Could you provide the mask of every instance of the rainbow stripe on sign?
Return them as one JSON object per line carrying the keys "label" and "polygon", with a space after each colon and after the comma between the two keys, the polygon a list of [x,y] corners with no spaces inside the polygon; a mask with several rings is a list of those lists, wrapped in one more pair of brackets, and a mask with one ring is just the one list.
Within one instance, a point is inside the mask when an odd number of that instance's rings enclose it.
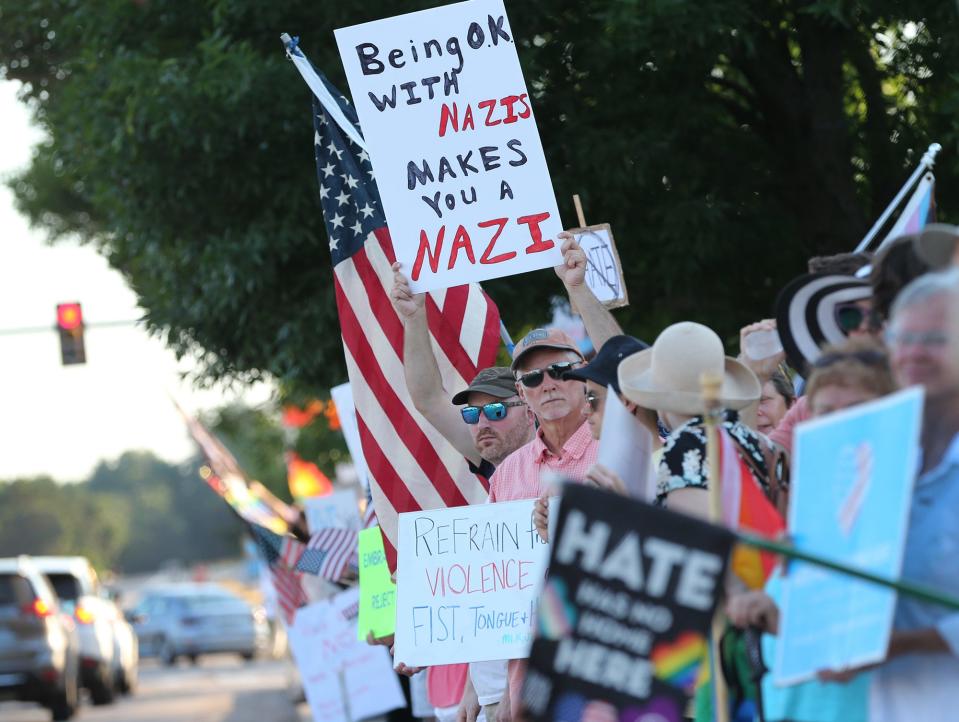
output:
{"label": "rainbow stripe on sign", "polygon": [[655,677],[690,694],[694,691],[697,673],[702,662],[707,658],[708,646],[705,638],[696,632],[686,632],[673,642],[665,642],[654,647],[651,657],[653,664]]}

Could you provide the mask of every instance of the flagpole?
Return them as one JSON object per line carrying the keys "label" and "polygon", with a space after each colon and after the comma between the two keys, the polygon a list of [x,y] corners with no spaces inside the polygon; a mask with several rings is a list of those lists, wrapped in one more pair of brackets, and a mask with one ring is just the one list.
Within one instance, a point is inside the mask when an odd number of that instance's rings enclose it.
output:
{"label": "flagpole", "polygon": [[304,80],[327,112],[344,132],[364,151],[368,151],[365,141],[351,121],[344,115],[332,94],[316,73],[311,63],[298,46],[299,38],[283,33],[280,37],[287,52],[287,56],[294,64]]}
{"label": "flagpole", "polygon": [[[705,410],[704,421],[706,436],[706,451],[709,474],[708,494],[709,498],[709,521],[714,524],[722,524],[721,493],[721,470],[720,466],[718,428],[722,413],[719,396],[722,380],[717,374],[702,374],[700,381]],[[722,657],[721,642],[725,626],[725,616],[721,608],[718,608],[712,620],[710,654],[711,674],[713,689],[714,722],[729,722],[728,691],[722,669],[721,661]]]}
{"label": "flagpole", "polygon": [[936,155],[941,151],[942,147],[939,143],[932,143],[922,157],[919,165],[895,197],[856,248],[857,253],[865,251],[869,248],[878,233],[892,214],[899,206],[906,195],[913,187],[927,170],[934,167]]}
{"label": "flagpole", "polygon": [[925,602],[936,604],[959,612],[959,600],[948,596],[930,588],[907,581],[891,579],[810,553],[800,550],[789,544],[750,533],[736,532],[737,540],[746,545],[791,559],[803,561],[878,585],[883,586]]}

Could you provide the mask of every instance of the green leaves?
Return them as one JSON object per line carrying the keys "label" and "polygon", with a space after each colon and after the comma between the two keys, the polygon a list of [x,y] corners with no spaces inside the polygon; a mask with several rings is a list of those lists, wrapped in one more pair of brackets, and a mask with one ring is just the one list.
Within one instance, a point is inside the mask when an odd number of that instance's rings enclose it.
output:
{"label": "green leaves", "polygon": [[[727,337],[743,324],[769,314],[777,287],[803,270],[808,256],[852,249],[932,139],[946,147],[937,166],[941,212],[949,210],[959,167],[957,120],[959,49],[954,5],[883,0],[750,3],[739,0],[554,0],[549,3],[510,3],[508,8],[564,219],[573,225],[572,193],[582,195],[588,220],[613,224],[634,305],[618,313],[628,330],[651,339],[665,323],[689,317],[710,324]],[[309,57],[346,92],[332,29],[436,4],[376,0],[361,7],[298,0],[280,5],[245,0],[67,3],[33,0],[0,8],[0,66],[9,78],[21,79],[51,143],[37,150],[31,168],[12,182],[20,209],[54,237],[75,233],[94,243],[129,280],[146,312],[147,326],[180,354],[200,357],[202,378],[250,380],[270,375],[291,389],[315,393],[346,379],[326,241],[317,199],[308,90],[281,52],[279,32],[299,33]],[[558,284],[549,271],[487,284],[510,330],[543,322]]]}

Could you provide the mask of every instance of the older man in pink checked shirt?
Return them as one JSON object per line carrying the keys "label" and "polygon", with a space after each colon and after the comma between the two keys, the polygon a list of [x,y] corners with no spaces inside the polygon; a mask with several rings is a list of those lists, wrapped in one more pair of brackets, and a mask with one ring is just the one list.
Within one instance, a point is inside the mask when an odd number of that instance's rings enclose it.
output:
{"label": "older man in pink checked shirt", "polygon": [[[539,427],[532,441],[515,451],[502,462],[490,480],[490,503],[539,497],[553,478],[583,481],[598,456],[598,443],[593,439],[586,421],[586,401],[583,381],[563,379],[563,374],[585,363],[582,355],[570,337],[561,330],[534,329],[515,346],[511,368],[517,379],[517,392],[536,417]],[[568,234],[561,234],[565,263],[555,269],[565,286],[574,310],[580,314],[594,347],[598,350],[609,337],[623,333],[610,313],[597,300],[585,282],[587,261],[585,254]],[[520,711],[520,693],[525,665],[525,660],[510,660],[508,670],[509,686],[504,697],[514,718],[518,718]]]}

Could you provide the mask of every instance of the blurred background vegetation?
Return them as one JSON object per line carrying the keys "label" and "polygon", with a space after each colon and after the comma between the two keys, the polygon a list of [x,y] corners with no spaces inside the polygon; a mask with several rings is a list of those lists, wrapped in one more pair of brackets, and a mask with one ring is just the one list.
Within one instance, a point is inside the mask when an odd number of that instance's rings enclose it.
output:
{"label": "blurred background vegetation", "polygon": [[[47,477],[0,482],[0,557],[26,553],[38,555],[85,555],[99,568],[128,573],[148,572],[170,562],[183,565],[238,556],[244,527],[229,507],[201,479],[199,470],[204,461],[198,457],[182,464],[171,464],[146,451],[130,451],[113,460],[100,462],[87,479],[61,484]],[[232,451],[249,477],[260,481],[279,497],[291,502],[284,457],[286,447],[315,462],[326,475],[334,479],[336,463],[348,457],[342,435],[322,415],[292,436],[283,430],[278,409],[233,405],[208,413],[204,418],[208,428]]]}
{"label": "blurred background vegetation", "polygon": [[[933,140],[944,144],[937,170],[940,218],[952,218],[959,171],[959,38],[956,3],[909,0],[696,0],[553,0],[507,4],[565,224],[574,225],[570,194],[581,193],[589,222],[611,221],[620,246],[633,306],[618,313],[628,330],[651,340],[666,323],[689,318],[712,325],[726,338],[747,322],[769,315],[777,288],[804,269],[809,255],[852,250]],[[145,310],[148,326],[178,352],[203,358],[203,379],[253,379],[269,373],[290,393],[316,394],[345,379],[325,236],[318,204],[309,93],[278,42],[282,31],[299,35],[306,54],[346,93],[332,32],[338,27],[435,5],[421,0],[368,0],[362,3],[238,0],[0,0],[0,73],[25,83],[22,96],[49,137],[24,173],[11,181],[21,210],[54,238],[76,234],[95,245],[126,276]],[[558,284],[549,271],[487,284],[511,331],[543,321]]]}

